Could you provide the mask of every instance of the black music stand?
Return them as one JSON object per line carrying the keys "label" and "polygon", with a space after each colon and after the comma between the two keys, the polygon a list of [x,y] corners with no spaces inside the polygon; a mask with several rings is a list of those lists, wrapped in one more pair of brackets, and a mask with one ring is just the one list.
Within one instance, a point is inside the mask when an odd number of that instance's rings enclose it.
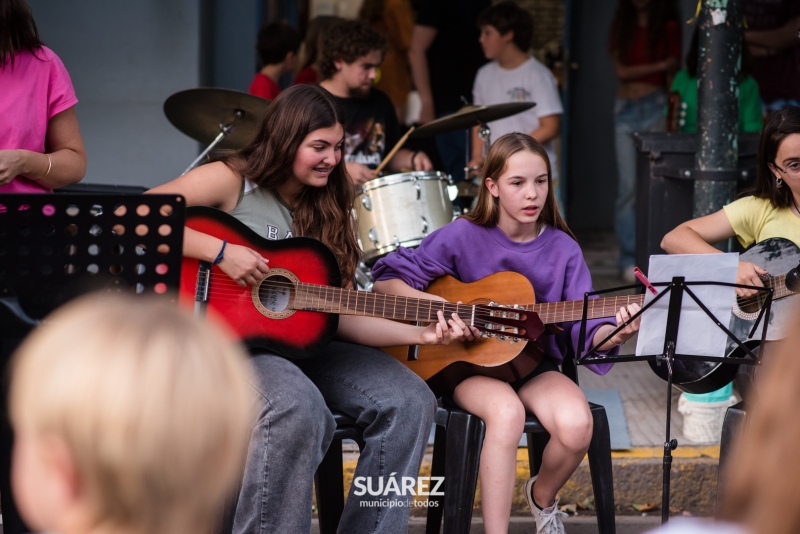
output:
{"label": "black music stand", "polygon": [[[609,335],[582,354],[576,350],[575,363],[581,365],[600,363],[638,361],[654,361],[659,365],[666,365],[667,371],[666,434],[663,457],[662,524],[669,521],[669,507],[670,473],[672,458],[671,452],[677,448],[678,442],[670,437],[673,375],[673,363],[677,360],[715,362],[727,364],[738,364],[755,365],[760,363],[755,353],[722,324],[691,290],[689,286],[701,286],[714,285],[755,290],[766,294],[765,300],[748,337],[752,337],[761,323],[761,344],[766,338],[768,321],[762,321],[765,315],[769,317],[773,293],[772,288],[711,281],[686,282],[684,277],[677,276],[672,278],[672,282],[653,283],[652,286],[661,286],[666,288],[645,305],[625,323],[612,330]],[[597,349],[667,294],[670,295],[663,352],[659,354],[632,356],[607,356],[597,355]],[[688,295],[700,308],[744,353],[745,357],[726,357],[677,354],[676,349],[681,310],[684,293]],[[583,307],[578,347],[585,347],[586,327],[589,297],[610,292],[643,287],[643,285],[635,284],[627,286],[586,293],[584,295]]]}
{"label": "black music stand", "polygon": [[3,284],[1,301],[6,307],[22,314],[17,316],[25,323],[38,320],[71,298],[91,290],[129,290],[137,294],[155,294],[176,302],[180,276],[184,222],[185,200],[179,195],[66,195],[4,194],[0,197],[0,280]]}
{"label": "black music stand", "polygon": [[[177,195],[101,194],[0,194],[0,354],[0,369],[4,369],[7,357],[23,337],[51,311],[72,298],[89,291],[102,290],[154,295],[158,299],[177,303],[183,243],[185,200]],[[6,534],[23,533],[24,526],[14,506],[8,481],[11,435],[5,416],[5,380],[0,391],[0,495],[2,499],[3,529]]]}

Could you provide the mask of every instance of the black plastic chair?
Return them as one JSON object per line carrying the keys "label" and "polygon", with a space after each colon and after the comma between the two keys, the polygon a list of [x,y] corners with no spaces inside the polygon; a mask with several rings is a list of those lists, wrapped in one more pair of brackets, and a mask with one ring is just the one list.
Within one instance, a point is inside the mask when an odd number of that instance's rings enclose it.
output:
{"label": "black plastic chair", "polygon": [[[426,534],[440,533],[443,515],[445,533],[469,533],[478,474],[479,461],[485,434],[485,424],[479,417],[451,405],[438,408],[435,416],[436,430],[431,476],[444,476],[444,496],[433,497],[437,505],[428,507]],[[589,402],[593,423],[593,431],[588,454],[599,534],[615,534],[615,510],[609,426],[605,407]],[[550,437],[535,415],[527,414],[524,430],[527,437],[529,462],[532,477],[537,474],[541,465],[543,451]],[[569,356],[563,360],[562,372],[577,384],[577,369],[573,358]]]}
{"label": "black plastic chair", "polygon": [[[444,496],[430,497],[439,504],[428,507],[426,533],[431,534],[440,532],[443,515],[445,533],[469,533],[478,474],[479,461],[485,432],[485,423],[476,416],[458,408],[439,407],[434,420],[437,424],[431,476],[444,476]],[[615,534],[615,516],[609,426],[604,406],[590,403],[594,426],[588,455],[598,522],[598,532]],[[535,416],[529,414],[526,418],[524,430],[527,436],[531,476],[537,474],[541,465],[543,450],[549,440],[549,435]]]}
{"label": "black plastic chair", "polygon": [[[430,496],[429,501],[437,501],[437,506],[428,506],[426,533],[440,533],[443,515],[445,533],[469,533],[478,474],[479,461],[485,432],[485,424],[479,417],[457,408],[438,407],[435,416],[436,427],[431,476],[444,476],[443,496]],[[337,423],[334,439],[315,475],[318,515],[321,534],[332,534],[336,532],[344,505],[343,468],[341,439],[353,439],[363,448],[362,430],[351,418],[334,412]],[[593,434],[588,454],[600,534],[615,534],[615,515],[609,426],[604,406],[589,403],[593,419]],[[532,476],[538,473],[544,448],[549,440],[549,435],[535,416],[528,414],[524,428],[528,441],[528,450]],[[565,373],[575,381],[574,366],[565,364]]]}
{"label": "black plastic chair", "polygon": [[718,470],[718,478],[716,502],[716,513],[719,513],[723,497],[725,476],[728,460],[733,443],[746,424],[747,406],[743,400],[727,409],[723,422],[720,443],[720,450]]}
{"label": "black plastic chair", "polygon": [[343,459],[342,439],[353,439],[358,445],[360,450],[364,448],[363,431],[352,418],[341,413],[333,411],[333,415],[337,425],[333,439],[326,453],[315,474],[315,490],[320,534],[335,534],[343,511],[345,502],[344,493]]}

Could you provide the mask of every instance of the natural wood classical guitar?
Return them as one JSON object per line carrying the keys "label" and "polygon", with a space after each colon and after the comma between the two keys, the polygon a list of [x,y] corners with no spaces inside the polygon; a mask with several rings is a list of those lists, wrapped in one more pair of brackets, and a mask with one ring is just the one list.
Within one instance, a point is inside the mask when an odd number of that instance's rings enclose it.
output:
{"label": "natural wood classical guitar", "polygon": [[[425,379],[437,395],[451,390],[454,386],[467,377],[477,375],[489,376],[510,382],[523,377],[533,371],[541,360],[542,354],[539,344],[524,342],[509,342],[501,333],[491,332],[489,336],[472,343],[461,343],[442,346],[419,346],[416,350],[405,347],[388,347],[384,349]],[[463,283],[452,277],[446,276],[436,280],[425,290],[449,301],[463,301],[469,304],[489,303],[486,295],[491,295],[491,301],[499,304],[528,303],[520,306],[524,310],[534,312],[545,326],[581,320],[583,311],[583,300],[535,304],[533,288],[527,278],[516,272],[500,272],[471,283]],[[587,319],[593,319],[613,316],[620,307],[635,302],[641,304],[643,300],[642,294],[589,299],[587,307]],[[559,329],[550,327],[551,333]]]}

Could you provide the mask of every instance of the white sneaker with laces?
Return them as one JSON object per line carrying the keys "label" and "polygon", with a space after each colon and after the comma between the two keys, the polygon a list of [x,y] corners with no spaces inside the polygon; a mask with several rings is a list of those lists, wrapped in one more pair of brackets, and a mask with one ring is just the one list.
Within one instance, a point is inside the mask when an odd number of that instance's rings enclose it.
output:
{"label": "white sneaker with laces", "polygon": [[558,497],[555,501],[553,505],[542,510],[535,505],[532,495],[532,489],[537,477],[533,477],[526,482],[524,486],[525,497],[536,523],[536,534],[566,534],[561,517],[568,514],[561,512],[558,508]]}

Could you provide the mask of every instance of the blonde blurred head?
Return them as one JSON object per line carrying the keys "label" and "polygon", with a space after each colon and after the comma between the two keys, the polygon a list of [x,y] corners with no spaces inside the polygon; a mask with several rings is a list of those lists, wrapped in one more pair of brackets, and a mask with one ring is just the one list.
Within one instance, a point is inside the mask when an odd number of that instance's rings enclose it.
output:
{"label": "blonde blurred head", "polygon": [[[253,418],[245,352],[211,325],[200,323],[182,310],[143,298],[103,295],[86,296],[57,310],[26,341],[14,356],[9,403],[12,423],[17,437],[13,474],[14,491],[24,517],[34,528],[61,531],[57,510],[69,517],[72,503],[83,507],[85,519],[92,531],[201,533],[213,531],[225,501],[240,477]],[[48,504],[40,496],[53,497],[57,502]],[[52,473],[63,475],[50,481]],[[48,475],[37,479],[36,472]]]}

